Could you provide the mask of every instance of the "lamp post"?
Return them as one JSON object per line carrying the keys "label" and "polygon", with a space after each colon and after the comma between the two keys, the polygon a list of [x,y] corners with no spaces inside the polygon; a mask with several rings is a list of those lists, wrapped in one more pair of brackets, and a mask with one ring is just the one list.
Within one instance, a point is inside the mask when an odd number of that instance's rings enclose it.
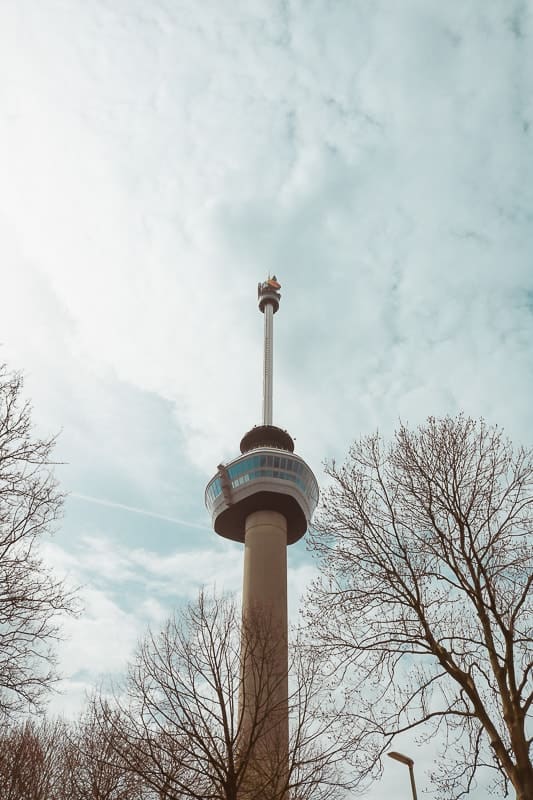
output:
{"label": "lamp post", "polygon": [[411,758],[405,755],[395,751],[391,751],[386,754],[393,759],[407,765],[409,769],[409,771],[413,800],[417,800],[417,795],[414,774],[414,760]]}

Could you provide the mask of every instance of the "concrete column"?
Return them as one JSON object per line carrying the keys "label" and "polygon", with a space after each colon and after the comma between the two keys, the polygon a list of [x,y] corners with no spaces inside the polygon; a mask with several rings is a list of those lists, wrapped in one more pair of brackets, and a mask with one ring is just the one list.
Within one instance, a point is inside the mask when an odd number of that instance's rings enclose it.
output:
{"label": "concrete column", "polygon": [[243,712],[242,742],[245,748],[251,737],[257,737],[257,743],[253,750],[250,774],[252,783],[262,785],[269,775],[276,785],[281,786],[286,778],[288,766],[288,643],[287,620],[287,522],[283,515],[274,511],[260,511],[250,514],[246,520],[243,589],[243,621],[242,636],[243,658],[243,686],[241,694],[241,708]]}

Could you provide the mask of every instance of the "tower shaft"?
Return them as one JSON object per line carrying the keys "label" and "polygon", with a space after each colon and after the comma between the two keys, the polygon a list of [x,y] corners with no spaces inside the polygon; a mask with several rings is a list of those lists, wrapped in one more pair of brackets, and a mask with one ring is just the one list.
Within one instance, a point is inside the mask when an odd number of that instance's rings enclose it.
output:
{"label": "tower shaft", "polygon": [[250,762],[248,792],[252,797],[257,786],[264,786],[267,775],[273,797],[282,799],[287,778],[288,762],[288,635],[287,612],[287,521],[283,515],[275,511],[255,511],[247,517],[246,522],[243,585],[243,606],[242,657],[243,675],[241,702],[241,712],[243,716],[242,733],[245,742],[256,739]]}

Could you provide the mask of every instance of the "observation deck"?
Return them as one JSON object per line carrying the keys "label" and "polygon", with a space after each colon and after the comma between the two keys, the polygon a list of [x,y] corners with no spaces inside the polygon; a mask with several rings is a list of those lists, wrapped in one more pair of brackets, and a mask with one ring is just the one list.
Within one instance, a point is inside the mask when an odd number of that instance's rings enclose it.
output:
{"label": "observation deck", "polygon": [[293,453],[294,446],[289,433],[273,426],[259,426],[246,433],[241,442],[242,455],[225,465],[219,464],[217,473],[208,484],[205,493],[206,506],[212,517],[213,527],[218,534],[235,541],[244,542],[246,517],[255,511],[266,510],[277,511],[285,516],[287,523],[287,545],[296,542],[304,535],[318,501],[318,484],[309,466],[298,456]]}

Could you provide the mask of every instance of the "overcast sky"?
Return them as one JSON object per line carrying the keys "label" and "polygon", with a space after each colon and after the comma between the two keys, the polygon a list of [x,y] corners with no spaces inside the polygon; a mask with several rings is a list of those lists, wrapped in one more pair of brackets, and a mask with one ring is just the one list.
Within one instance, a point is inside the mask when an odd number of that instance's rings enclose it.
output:
{"label": "overcast sky", "polygon": [[[156,625],[203,584],[231,590],[240,588],[242,550],[211,533],[202,493],[217,464],[237,453],[240,436],[261,418],[262,319],[256,308],[256,282],[275,272],[282,284],[282,304],[275,320],[275,422],[292,432],[299,452],[322,479],[322,460],[344,457],[351,440],[378,428],[388,436],[401,419],[410,423],[460,410],[502,425],[511,437],[531,446],[533,298],[532,238],[533,198],[533,8],[526,0],[202,0],[0,0],[0,357],[24,373],[40,431],[61,432],[57,448],[62,486],[70,494],[63,523],[45,556],[73,582],[83,584],[84,616],[68,626],[70,638],[61,648],[64,693],[53,705],[74,713],[85,693],[102,675],[119,675],[146,624]],[[303,542],[290,549],[291,616],[315,568]],[[371,797],[379,800],[408,776],[392,761]],[[411,745],[416,762],[428,760],[427,750]]]}

